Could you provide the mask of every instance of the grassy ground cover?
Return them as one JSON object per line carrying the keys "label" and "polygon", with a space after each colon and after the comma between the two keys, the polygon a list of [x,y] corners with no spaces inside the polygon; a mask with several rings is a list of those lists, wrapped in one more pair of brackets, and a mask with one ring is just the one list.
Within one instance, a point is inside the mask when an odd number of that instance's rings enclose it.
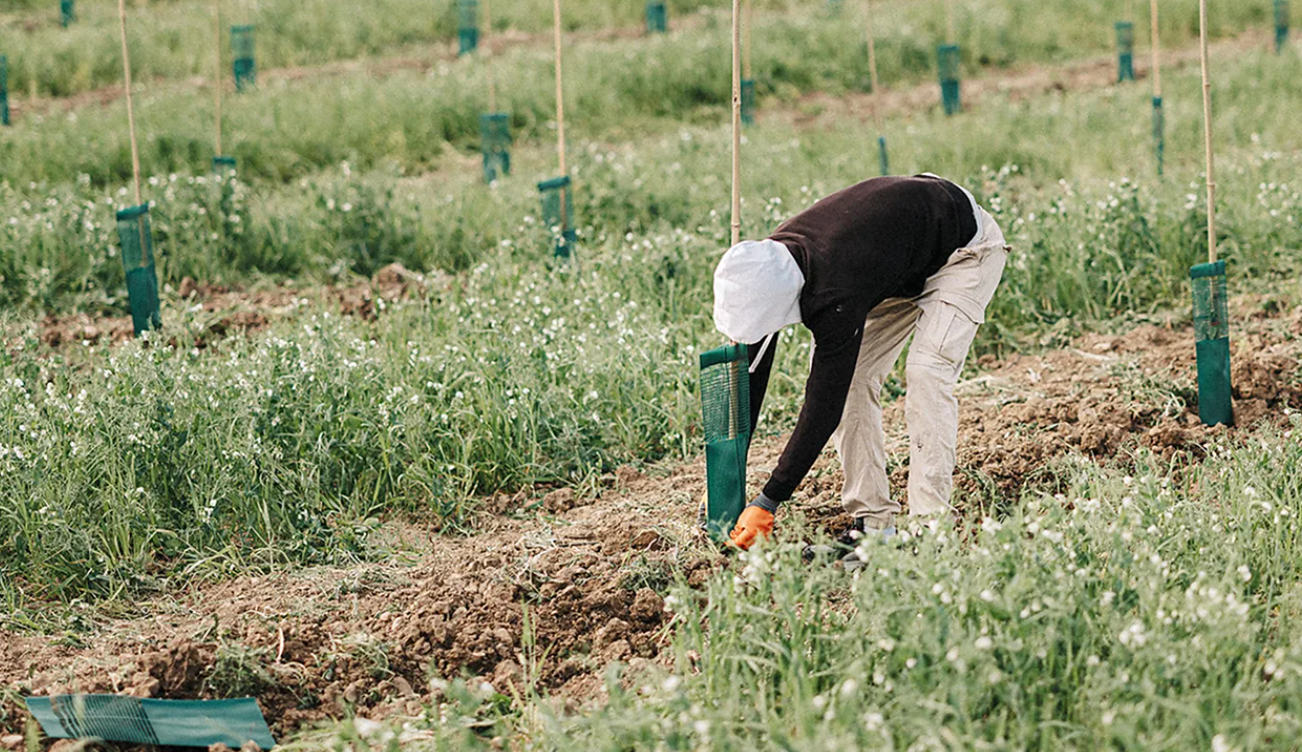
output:
{"label": "grassy ground cover", "polygon": [[[230,0],[224,5],[227,22],[257,24],[259,64],[268,68],[317,64],[331,60],[392,53],[397,49],[456,39],[455,3],[417,0],[378,0],[364,4],[342,4],[334,0]],[[116,12],[112,3],[84,1],[78,4],[79,22],[66,30],[57,25],[57,2],[0,15],[0,49],[9,55],[13,90],[63,96],[121,82]],[[1112,22],[1126,16],[1130,7],[1122,0],[1044,4],[1026,0],[968,0],[957,7],[960,38],[971,61],[997,65],[1078,56],[1112,48]],[[189,0],[137,3],[131,8],[132,60],[138,80],[210,75],[213,40],[211,3]],[[890,1],[878,3],[886,72],[897,65],[908,71],[934,69],[934,45],[945,34],[944,4]],[[643,2],[604,3],[597,0],[567,0],[564,8],[566,29],[588,31],[642,24]],[[544,32],[552,26],[550,2],[499,2],[492,6],[494,29]],[[1237,3],[1213,5],[1214,32],[1219,35],[1268,24],[1269,4]],[[1170,44],[1182,44],[1197,36],[1197,3],[1192,0],[1164,2],[1163,31]],[[755,0],[759,12],[778,11],[791,18],[836,15],[858,21],[859,6],[851,0],[836,14],[828,6],[783,0]],[[708,25],[720,26],[729,5],[705,0],[674,0],[669,3],[672,20],[704,10]],[[755,34],[759,51],[782,36],[781,28],[763,15]],[[842,24],[849,34],[857,33],[857,23]]]}
{"label": "grassy ground cover", "polygon": [[[578,268],[552,269],[538,251],[548,243],[534,216],[535,193],[520,182],[443,193],[381,174],[334,177],[296,195],[273,194],[215,222],[212,186],[164,181],[156,225],[167,280],[187,272],[212,277],[287,237],[280,273],[295,275],[370,268],[393,259],[466,270],[419,305],[399,307],[372,323],[319,314],[275,326],[266,336],[219,345],[217,355],[192,351],[194,315],[169,302],[164,334],[175,346],[72,349],[50,356],[33,341],[4,354],[0,434],[3,457],[0,557],[8,600],[122,592],[177,571],[348,556],[367,521],[385,512],[422,510],[455,527],[473,495],[547,480],[579,481],[619,463],[695,452],[694,352],[715,340],[708,317],[709,273],[728,232],[720,201],[728,151],[720,130],[688,128],[629,149],[589,145],[579,167],[583,247]],[[988,108],[963,120],[914,121],[901,163],[963,177],[1006,225],[1015,255],[978,347],[983,352],[1070,332],[1080,321],[1184,303],[1186,268],[1203,253],[1193,100],[1176,108],[1172,174],[1167,180],[1106,178],[1118,158],[1144,163],[1143,126],[1113,104],[1142,98],[1129,91],[1070,94],[1033,104]],[[1289,277],[1298,245],[1296,167],[1287,115],[1246,94],[1246,83],[1222,97],[1220,133],[1248,142],[1222,160],[1222,232],[1236,290]],[[119,198],[72,192],[29,210],[39,219],[6,226],[6,246],[51,254],[5,273],[12,305],[59,299],[73,289],[112,304],[120,271],[104,210]],[[863,175],[868,159],[846,145],[868,140],[846,128],[804,132],[775,127],[749,135],[748,230],[756,235],[818,196]],[[1265,54],[1237,61],[1231,81],[1284,79],[1283,64]],[[97,252],[78,261],[40,242],[59,226]],[[778,383],[770,411],[778,426],[791,417],[799,382]],[[809,343],[791,332],[781,355],[787,373],[799,374]],[[1071,133],[1069,156],[1057,140],[1019,137],[1052,126]],[[1115,156],[1118,132],[1137,134],[1122,157]],[[248,232],[260,239],[246,248],[230,238]]]}

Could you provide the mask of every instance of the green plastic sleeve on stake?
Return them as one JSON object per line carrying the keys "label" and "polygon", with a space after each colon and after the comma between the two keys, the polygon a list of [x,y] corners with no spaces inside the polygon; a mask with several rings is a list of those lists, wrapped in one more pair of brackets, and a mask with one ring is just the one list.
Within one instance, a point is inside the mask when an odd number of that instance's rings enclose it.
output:
{"label": "green plastic sleeve on stake", "polygon": [[140,205],[120,210],[116,215],[134,332],[136,336],[149,329],[158,328],[161,324],[158,288],[152,244],[148,205]]}
{"label": "green plastic sleeve on stake", "polygon": [[72,24],[76,19],[75,0],[60,0],[60,16],[61,24],[65,29]]}
{"label": "green plastic sleeve on stake", "polygon": [[1193,298],[1193,312],[1196,347],[1199,396],[1199,417],[1205,425],[1233,425],[1232,393],[1226,275],[1224,260],[1196,265],[1190,271]]}
{"label": "green plastic sleeve on stake", "polygon": [[479,37],[478,6],[478,0],[457,0],[458,32],[458,55],[463,56],[477,50]]}
{"label": "green plastic sleeve on stake", "polygon": [[751,438],[749,393],[748,348],[744,345],[730,345],[702,353],[700,357],[703,430],[706,446],[707,482],[706,528],[711,537],[720,542],[727,542],[729,533],[747,503],[746,486],[747,455]]}
{"label": "green plastic sleeve on stake", "polygon": [[241,91],[256,84],[255,41],[254,32],[256,28],[252,25],[238,25],[231,28],[231,39],[233,62],[233,72],[236,90]]}
{"label": "green plastic sleeve on stake", "polygon": [[742,79],[740,83],[741,84],[740,91],[741,100],[740,105],[740,119],[744,125],[752,125],[754,122],[755,104],[755,83],[753,79]]}
{"label": "green plastic sleeve on stake", "polygon": [[1135,81],[1135,76],[1133,56],[1134,52],[1134,26],[1132,22],[1126,21],[1120,21],[1115,23],[1118,53],[1118,82]]}
{"label": "green plastic sleeve on stake", "polygon": [[8,96],[8,69],[7,56],[0,54],[0,126],[10,126],[10,114]]}
{"label": "green plastic sleeve on stake", "polygon": [[1288,0],[1274,0],[1275,43],[1276,53],[1281,53],[1287,45],[1290,27],[1290,12]]}
{"label": "green plastic sleeve on stake", "polygon": [[879,163],[881,175],[885,176],[889,175],[889,160],[886,140],[884,136],[879,136],[878,140],[879,152]]}
{"label": "green plastic sleeve on stake", "polygon": [[213,157],[212,164],[212,170],[214,174],[221,176],[225,176],[236,170],[237,162],[235,157],[224,155],[218,155]]}
{"label": "green plastic sleeve on stake", "polygon": [[487,113],[480,116],[481,134],[481,147],[483,158],[484,182],[491,183],[499,177],[510,174],[510,148],[512,144],[509,117],[506,113]]}
{"label": "green plastic sleeve on stake", "polygon": [[1162,97],[1153,97],[1152,101],[1153,113],[1152,131],[1154,146],[1157,176],[1162,176],[1164,172],[1165,133],[1165,122],[1163,102]]}
{"label": "green plastic sleeve on stake", "polygon": [[[543,221],[554,239],[554,258],[569,259],[577,242],[577,237],[574,225],[574,204],[572,194],[572,181],[568,175],[537,183],[541,196]],[[562,205],[565,210],[562,218]]]}
{"label": "green plastic sleeve on stake", "polygon": [[662,0],[649,0],[646,4],[645,10],[646,18],[646,26],[648,34],[667,32],[667,8],[666,3]]}
{"label": "green plastic sleeve on stake", "polygon": [[946,115],[953,115],[961,110],[960,77],[961,52],[958,45],[946,44],[938,47],[938,66],[943,108]]}

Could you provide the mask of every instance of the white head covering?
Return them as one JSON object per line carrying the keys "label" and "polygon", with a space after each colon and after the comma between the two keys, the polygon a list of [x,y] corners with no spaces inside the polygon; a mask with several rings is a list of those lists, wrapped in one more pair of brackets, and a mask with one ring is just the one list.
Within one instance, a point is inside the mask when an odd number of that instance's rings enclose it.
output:
{"label": "white head covering", "polygon": [[799,299],[805,280],[800,268],[785,245],[767,238],[760,241],[745,241],[730,248],[721,259],[714,276],[714,321],[717,329],[732,341],[745,344],[753,344],[789,325],[801,322]]}

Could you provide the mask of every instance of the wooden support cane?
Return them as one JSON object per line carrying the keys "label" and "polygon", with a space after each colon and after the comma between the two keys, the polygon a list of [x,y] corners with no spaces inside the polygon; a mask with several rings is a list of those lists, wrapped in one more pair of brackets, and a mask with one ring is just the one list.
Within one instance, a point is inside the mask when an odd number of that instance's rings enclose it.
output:
{"label": "wooden support cane", "polygon": [[741,13],[740,0],[733,0],[732,27],[732,176],[731,203],[731,246],[740,243],[741,211],[740,188],[740,140],[741,118]]}
{"label": "wooden support cane", "polygon": [[875,52],[875,35],[873,23],[873,15],[872,0],[865,0],[865,22],[869,60],[871,93],[870,105],[875,125],[878,132],[879,160],[879,165],[882,176],[889,174],[889,164],[880,101],[880,87]]}
{"label": "wooden support cane", "polygon": [[946,0],[947,41],[948,44],[955,44],[955,10],[954,6],[955,0]]}
{"label": "wooden support cane", "polygon": [[1208,263],[1215,263],[1217,259],[1217,246],[1215,212],[1215,189],[1214,154],[1212,132],[1211,86],[1209,70],[1207,28],[1207,0],[1200,0],[1200,50],[1205,132],[1205,149],[1207,192],[1208,232]]}
{"label": "wooden support cane", "polygon": [[1160,42],[1159,21],[1158,0],[1150,0],[1151,51],[1153,74],[1153,95],[1156,100],[1160,100],[1162,96],[1160,54]]}
{"label": "wooden support cane", "polygon": [[[558,137],[558,152],[560,173],[562,177],[567,176],[564,118],[562,67],[561,0],[554,0],[554,30],[556,101]],[[562,221],[564,221],[564,198],[562,193]]]}
{"label": "wooden support cane", "polygon": [[134,185],[134,195],[137,206],[142,204],[141,173],[134,117],[131,74],[126,26],[126,15],[125,0],[118,0],[125,89],[125,98],[128,117],[129,133],[132,158]]}
{"label": "wooden support cane", "polygon": [[485,67],[488,80],[488,111],[496,114],[496,91],[495,78],[491,60],[492,56],[488,43],[488,37],[492,31],[490,0],[482,0],[484,21],[484,36],[483,53],[485,57]]}

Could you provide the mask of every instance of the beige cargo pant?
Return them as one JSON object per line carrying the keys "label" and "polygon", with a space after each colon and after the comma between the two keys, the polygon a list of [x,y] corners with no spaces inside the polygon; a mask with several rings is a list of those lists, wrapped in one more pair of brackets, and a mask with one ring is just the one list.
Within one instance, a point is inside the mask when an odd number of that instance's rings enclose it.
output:
{"label": "beige cargo pant", "polygon": [[910,515],[934,515],[949,511],[956,458],[958,407],[953,391],[978,328],[985,319],[985,310],[1001,279],[1008,252],[1003,233],[993,219],[982,208],[982,231],[969,247],[956,250],[946,265],[926,281],[923,293],[914,299],[894,298],[883,301],[868,314],[856,370],[839,427],[833,438],[844,469],[843,504],[845,510],[874,530],[893,526],[901,505],[891,499],[880,398],[882,387],[910,335],[914,335],[906,363],[905,415],[910,442],[908,497]]}

